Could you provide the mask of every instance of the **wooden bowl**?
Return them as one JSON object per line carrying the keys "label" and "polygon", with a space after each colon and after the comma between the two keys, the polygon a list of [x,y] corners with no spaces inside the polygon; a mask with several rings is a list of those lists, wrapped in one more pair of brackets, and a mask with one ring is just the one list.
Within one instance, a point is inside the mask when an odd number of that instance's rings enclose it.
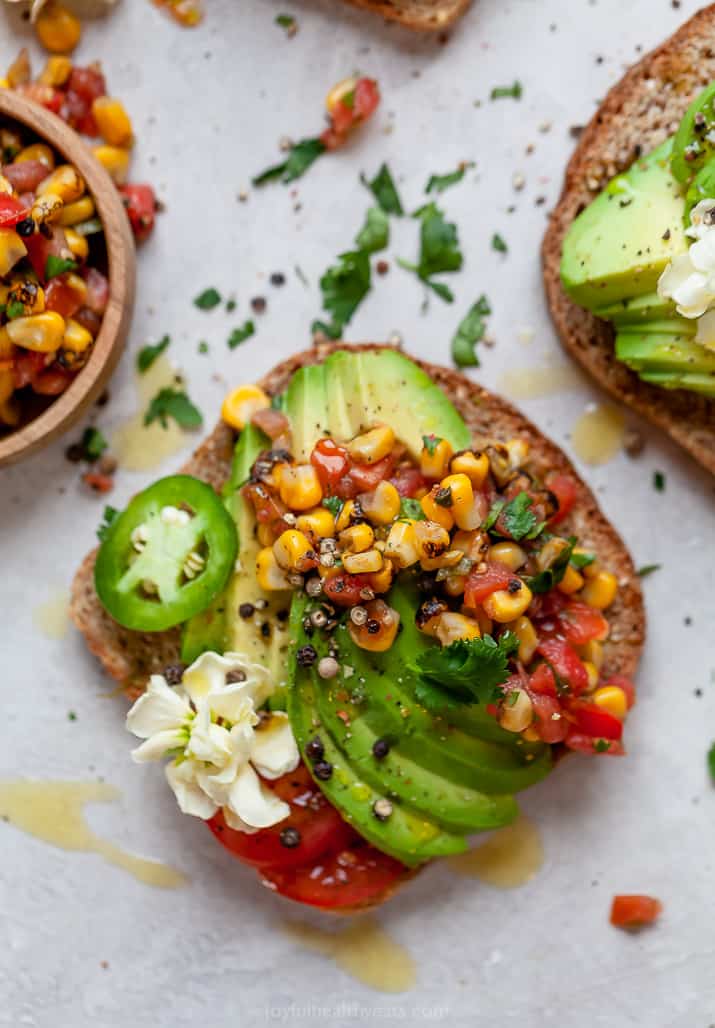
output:
{"label": "wooden bowl", "polygon": [[94,157],[86,142],[55,114],[5,89],[0,89],[0,118],[12,119],[52,146],[54,150],[77,168],[94,200],[97,213],[103,224],[108,263],[109,299],[90,358],[69,387],[35,418],[8,434],[0,434],[0,466],[11,464],[35,452],[64,433],[83,416],[101,394],[120,357],[126,341],[132,314],[135,286],[135,249],[131,229],[117,188],[106,171]]}

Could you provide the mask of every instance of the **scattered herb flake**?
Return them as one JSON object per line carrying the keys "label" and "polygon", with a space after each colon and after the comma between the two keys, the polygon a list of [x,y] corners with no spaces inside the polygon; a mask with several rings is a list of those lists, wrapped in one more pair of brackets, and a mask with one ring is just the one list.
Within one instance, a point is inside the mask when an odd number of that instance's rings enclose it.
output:
{"label": "scattered herb flake", "polygon": [[430,288],[446,302],[452,302],[454,297],[449,288],[442,283],[437,283],[432,280],[433,275],[441,273],[458,271],[462,267],[463,257],[459,245],[457,230],[455,225],[446,221],[443,212],[431,201],[412,215],[421,219],[419,261],[416,265],[398,258],[398,264],[405,269],[413,272]]}
{"label": "scattered herb flake", "polygon": [[459,167],[455,171],[443,174],[435,174],[431,175],[425,188],[425,193],[441,193],[450,187],[462,181],[467,170],[475,166],[473,161],[459,163]]}
{"label": "scattered herb flake", "polygon": [[611,744],[608,740],[602,738],[594,740],[593,747],[596,753],[603,753],[607,752],[610,748]]}
{"label": "scattered herb flake", "polygon": [[379,207],[372,207],[367,212],[364,225],[356,237],[355,242],[359,249],[369,254],[379,251],[387,247],[389,240],[389,224],[387,214]]}
{"label": "scattered herb flake", "polygon": [[435,452],[438,444],[443,440],[434,434],[427,435],[422,435],[423,447],[427,450],[428,455],[432,456]]}
{"label": "scattered herb flake", "polygon": [[108,447],[108,443],[101,431],[95,427],[91,426],[85,429],[80,443],[83,453],[84,459],[90,462],[96,461],[104,452]]}
{"label": "scattered herb flake", "polygon": [[402,497],[400,505],[400,519],[417,520],[425,520],[426,516],[423,510],[419,500],[408,497]]}
{"label": "scattered herb flake", "polygon": [[234,349],[254,334],[255,330],[254,322],[248,319],[243,325],[237,328],[233,329],[227,341],[228,347]]}
{"label": "scattered herb flake", "polygon": [[504,98],[512,98],[520,101],[523,94],[523,88],[521,83],[516,79],[511,86],[503,86],[495,87],[491,90],[490,99],[493,100]]}
{"label": "scattered herb flake", "polygon": [[167,348],[170,344],[170,336],[165,334],[158,343],[145,345],[139,352],[137,356],[137,367],[139,372],[143,373],[149,369],[156,360]]}
{"label": "scattered herb flake", "polygon": [[343,252],[338,259],[339,263],[329,268],[320,279],[320,284],[324,309],[331,315],[333,320],[330,326],[320,326],[331,329],[327,334],[334,338],[339,335],[344,325],[348,323],[370,288],[371,272],[368,254],[362,250]]}
{"label": "scattered herb flake", "polygon": [[713,742],[709,749],[707,756],[707,760],[710,776],[713,783],[715,784],[715,742]]}
{"label": "scattered herb flake", "polygon": [[207,341],[203,340],[198,343],[197,349],[200,354],[207,354],[209,351],[209,345]]}
{"label": "scattered herb flake", "polygon": [[646,577],[657,571],[661,569],[662,565],[657,563],[645,565],[637,570],[637,575],[642,578]]}
{"label": "scattered herb flake", "polygon": [[457,367],[479,366],[479,359],[476,353],[476,345],[483,339],[486,328],[484,318],[491,314],[491,308],[486,296],[482,295],[472,306],[459,325],[451,343],[451,352],[453,361]]}
{"label": "scattered herb flake", "polygon": [[526,584],[533,593],[547,593],[562,581],[569,565],[572,561],[573,549],[577,541],[575,535],[568,538],[568,545],[562,550],[550,566],[533,576],[525,577]]}
{"label": "scattered herb flake", "polygon": [[225,310],[229,313],[231,313],[235,310],[237,306],[237,301],[233,298],[229,298],[226,302],[225,306]]}
{"label": "scattered herb flake", "polygon": [[201,310],[212,310],[221,303],[222,298],[218,291],[214,288],[210,287],[201,292],[193,301],[195,306]]}
{"label": "scattered herb flake", "polygon": [[172,417],[180,427],[187,429],[200,427],[203,422],[202,414],[193,404],[184,390],[171,387],[166,387],[161,389],[151,401],[144,417],[144,425],[147,426],[158,420],[164,429],[168,427],[167,418]]}
{"label": "scattered herb flake", "polygon": [[505,241],[501,235],[495,232],[492,237],[491,244],[492,249],[501,253],[508,253],[508,247]]}
{"label": "scattered herb flake", "polygon": [[588,566],[594,563],[596,559],[596,555],[591,553],[581,552],[578,553],[574,552],[571,557],[570,562],[575,568],[579,570]]}
{"label": "scattered herb flake", "polygon": [[78,267],[76,260],[64,258],[51,254],[46,258],[45,271],[45,281],[69,271],[74,271]]}
{"label": "scattered herb flake", "polygon": [[285,30],[287,35],[290,36],[296,35],[297,27],[296,19],[292,15],[286,14],[278,14],[275,19],[275,24],[276,24]]}
{"label": "scattered herb flake", "polygon": [[368,180],[364,174],[361,175],[361,181],[374,195],[381,209],[387,214],[402,216],[404,212],[397,189],[387,164],[383,163],[373,180]]}
{"label": "scattered herb flake", "polygon": [[5,306],[5,314],[9,320],[23,316],[25,312],[25,308],[22,301],[13,299]]}
{"label": "scattered herb flake", "polygon": [[656,470],[653,474],[653,486],[656,491],[660,492],[664,492],[666,487],[666,477],[663,472]]}
{"label": "scattered herb flake", "polygon": [[253,186],[260,186],[275,179],[279,179],[286,185],[302,176],[317,158],[325,152],[325,146],[319,137],[302,140],[293,145],[286,160],[268,168],[252,179]]}
{"label": "scattered herb flake", "polygon": [[103,519],[98,528],[96,533],[99,539],[103,542],[106,537],[110,528],[119,516],[121,512],[113,507],[111,506],[104,506]]}
{"label": "scattered herb flake", "polygon": [[343,505],[343,501],[337,496],[327,496],[322,501],[322,506],[329,510],[334,517],[337,517]]}
{"label": "scattered herb flake", "polygon": [[77,721],[77,715],[75,711],[71,710],[69,711],[68,712],[67,717],[69,721],[73,722]]}

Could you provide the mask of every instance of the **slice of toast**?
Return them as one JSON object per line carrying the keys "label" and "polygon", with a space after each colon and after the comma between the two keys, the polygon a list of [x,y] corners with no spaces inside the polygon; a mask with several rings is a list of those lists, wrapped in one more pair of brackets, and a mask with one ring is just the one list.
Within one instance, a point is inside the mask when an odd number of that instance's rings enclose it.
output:
{"label": "slice of toast", "polygon": [[436,31],[448,28],[467,8],[472,0],[347,0],[351,5],[376,13],[389,20],[393,20],[411,29],[418,31]]}
{"label": "slice of toast", "polygon": [[542,246],[543,274],[549,308],[563,346],[606,390],[662,429],[711,472],[715,473],[715,402],[688,391],[663,389],[646,383],[613,356],[614,334],[611,326],[575,304],[564,291],[560,277],[562,242],[571,224],[580,211],[593,200],[611,177],[630,166],[639,155],[649,152],[675,131],[683,114],[696,95],[715,78],[715,3],[701,10],[664,43],[633,66],[607,96],[582,134],[568,165],[561,197],[553,212]]}

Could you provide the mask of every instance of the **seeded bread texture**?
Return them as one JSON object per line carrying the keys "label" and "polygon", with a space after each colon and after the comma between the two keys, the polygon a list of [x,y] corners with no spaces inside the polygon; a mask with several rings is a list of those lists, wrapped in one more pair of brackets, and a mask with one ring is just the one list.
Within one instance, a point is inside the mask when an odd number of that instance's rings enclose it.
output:
{"label": "seeded bread texture", "polygon": [[472,0],[346,0],[354,6],[367,10],[417,31],[435,31],[447,28],[467,9]]}

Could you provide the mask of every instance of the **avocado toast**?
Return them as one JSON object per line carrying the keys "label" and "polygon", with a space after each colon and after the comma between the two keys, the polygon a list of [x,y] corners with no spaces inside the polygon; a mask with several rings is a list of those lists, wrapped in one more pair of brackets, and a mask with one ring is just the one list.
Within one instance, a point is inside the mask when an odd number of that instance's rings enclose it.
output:
{"label": "avocado toast", "polygon": [[[188,748],[169,766],[181,807],[204,818],[225,848],[259,869],[266,884],[291,898],[330,909],[350,909],[380,902],[405,875],[431,858],[464,850],[468,834],[509,823],[517,812],[514,794],[546,776],[562,747],[618,754],[623,720],[645,632],[639,583],[625,547],[561,452],[510,406],[452,371],[414,363],[389,348],[325,345],[286,361],[261,382],[265,402],[237,435],[221,423],[183,471],[223,490],[226,506],[238,525],[239,562],[213,600],[184,608],[182,629],[144,633],[123,627],[104,610],[97,596],[126,623],[142,617],[119,606],[105,567],[119,535],[129,532],[144,569],[151,567],[151,534],[146,525],[146,490],[108,530],[95,568],[96,553],[88,555],[75,580],[71,616],[106,669],[137,701],[127,725],[153,749],[141,704],[161,697],[174,704],[173,684],[198,722],[203,694],[195,683],[201,674],[226,674],[227,689],[253,688],[262,719],[254,734],[262,752],[266,736],[286,734],[286,713],[298,749],[249,756],[272,795],[233,808],[213,781],[206,783],[212,802],[190,790]],[[138,501],[145,503],[141,524],[126,517]],[[280,820],[269,821],[276,797],[285,805]],[[224,706],[211,731],[227,725]],[[305,795],[314,814],[306,820]]]}
{"label": "avocado toast", "polygon": [[398,22],[408,28],[419,31],[438,31],[449,27],[467,8],[472,0],[347,0],[353,5],[380,15],[389,20]]}
{"label": "avocado toast", "polygon": [[[715,76],[715,6],[710,5],[692,18],[672,37],[633,67],[608,95],[583,133],[567,168],[563,192],[551,218],[542,249],[544,280],[550,311],[563,345],[608,391],[665,431],[707,469],[715,472],[715,401],[700,389],[712,389],[711,355],[694,347],[691,330],[657,294],[657,280],[666,262],[683,251],[683,203],[667,179],[668,142],[694,99]],[[596,297],[573,289],[568,267],[563,278],[564,244],[579,214],[587,221],[601,196],[605,196],[613,183],[625,191],[612,197],[614,206],[630,223],[632,257],[642,257],[641,248],[659,250],[652,261],[639,261],[646,269],[624,305],[617,287],[615,301],[606,288],[601,295],[601,310],[595,315]],[[590,245],[613,281],[617,281],[621,251],[607,251],[610,220],[602,221],[604,249]],[[683,372],[694,375],[691,388],[674,388]],[[632,286],[634,264],[621,266]],[[648,224],[654,236],[645,238],[643,230]],[[599,268],[594,268],[594,281],[598,280]]]}

